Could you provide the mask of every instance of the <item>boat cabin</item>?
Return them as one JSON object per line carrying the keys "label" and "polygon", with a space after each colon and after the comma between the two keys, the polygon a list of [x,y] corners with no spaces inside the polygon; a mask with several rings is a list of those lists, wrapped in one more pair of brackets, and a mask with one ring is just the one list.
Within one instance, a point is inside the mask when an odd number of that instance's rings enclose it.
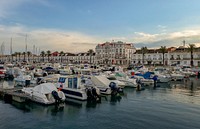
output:
{"label": "boat cabin", "polygon": [[58,80],[58,84],[61,85],[59,87],[65,88],[80,89],[81,79],[79,77],[75,76],[60,76]]}

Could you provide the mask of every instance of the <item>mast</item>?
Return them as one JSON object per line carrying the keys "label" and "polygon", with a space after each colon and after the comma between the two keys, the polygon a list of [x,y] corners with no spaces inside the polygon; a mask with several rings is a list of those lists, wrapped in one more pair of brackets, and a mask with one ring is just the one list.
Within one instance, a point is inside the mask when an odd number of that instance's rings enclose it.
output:
{"label": "mast", "polygon": [[183,40],[183,47],[185,47],[186,42],[187,41]]}
{"label": "mast", "polygon": [[1,52],[2,62],[4,59],[4,54],[5,50],[4,41],[1,46]]}
{"label": "mast", "polygon": [[33,61],[34,61],[35,51],[35,45],[33,45],[33,49],[32,54]]}
{"label": "mast", "polygon": [[10,50],[11,60],[13,61],[12,48],[12,37],[11,37]]}
{"label": "mast", "polygon": [[27,35],[26,33],[25,40],[25,60],[27,60],[27,56],[26,58],[27,52]]}
{"label": "mast", "polygon": [[25,42],[25,51],[27,54],[27,35],[26,33]]}

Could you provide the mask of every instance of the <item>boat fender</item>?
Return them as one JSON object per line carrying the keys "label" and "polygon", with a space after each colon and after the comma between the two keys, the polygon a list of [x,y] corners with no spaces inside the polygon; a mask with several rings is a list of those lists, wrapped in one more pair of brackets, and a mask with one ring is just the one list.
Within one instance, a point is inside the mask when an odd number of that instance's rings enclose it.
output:
{"label": "boat fender", "polygon": [[58,91],[61,91],[63,88],[63,83],[60,83],[60,85],[58,89]]}

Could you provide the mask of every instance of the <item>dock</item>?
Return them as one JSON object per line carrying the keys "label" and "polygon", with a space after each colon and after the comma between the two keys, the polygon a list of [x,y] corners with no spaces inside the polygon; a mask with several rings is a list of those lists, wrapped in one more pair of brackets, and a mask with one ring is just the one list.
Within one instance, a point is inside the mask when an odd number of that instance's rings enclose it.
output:
{"label": "dock", "polygon": [[21,103],[24,102],[25,102],[31,99],[31,96],[21,91],[22,88],[18,88],[6,89],[0,88],[0,95],[3,99],[16,101]]}

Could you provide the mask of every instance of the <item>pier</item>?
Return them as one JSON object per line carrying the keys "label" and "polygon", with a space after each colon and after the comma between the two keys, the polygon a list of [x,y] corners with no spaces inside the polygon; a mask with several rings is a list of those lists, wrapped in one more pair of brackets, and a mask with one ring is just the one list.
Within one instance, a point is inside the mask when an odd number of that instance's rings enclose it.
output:
{"label": "pier", "polygon": [[7,100],[11,100],[15,101],[20,102],[20,103],[25,102],[31,99],[31,97],[27,94],[22,92],[21,89],[23,88],[18,88],[6,89],[0,88],[0,95],[3,99]]}

